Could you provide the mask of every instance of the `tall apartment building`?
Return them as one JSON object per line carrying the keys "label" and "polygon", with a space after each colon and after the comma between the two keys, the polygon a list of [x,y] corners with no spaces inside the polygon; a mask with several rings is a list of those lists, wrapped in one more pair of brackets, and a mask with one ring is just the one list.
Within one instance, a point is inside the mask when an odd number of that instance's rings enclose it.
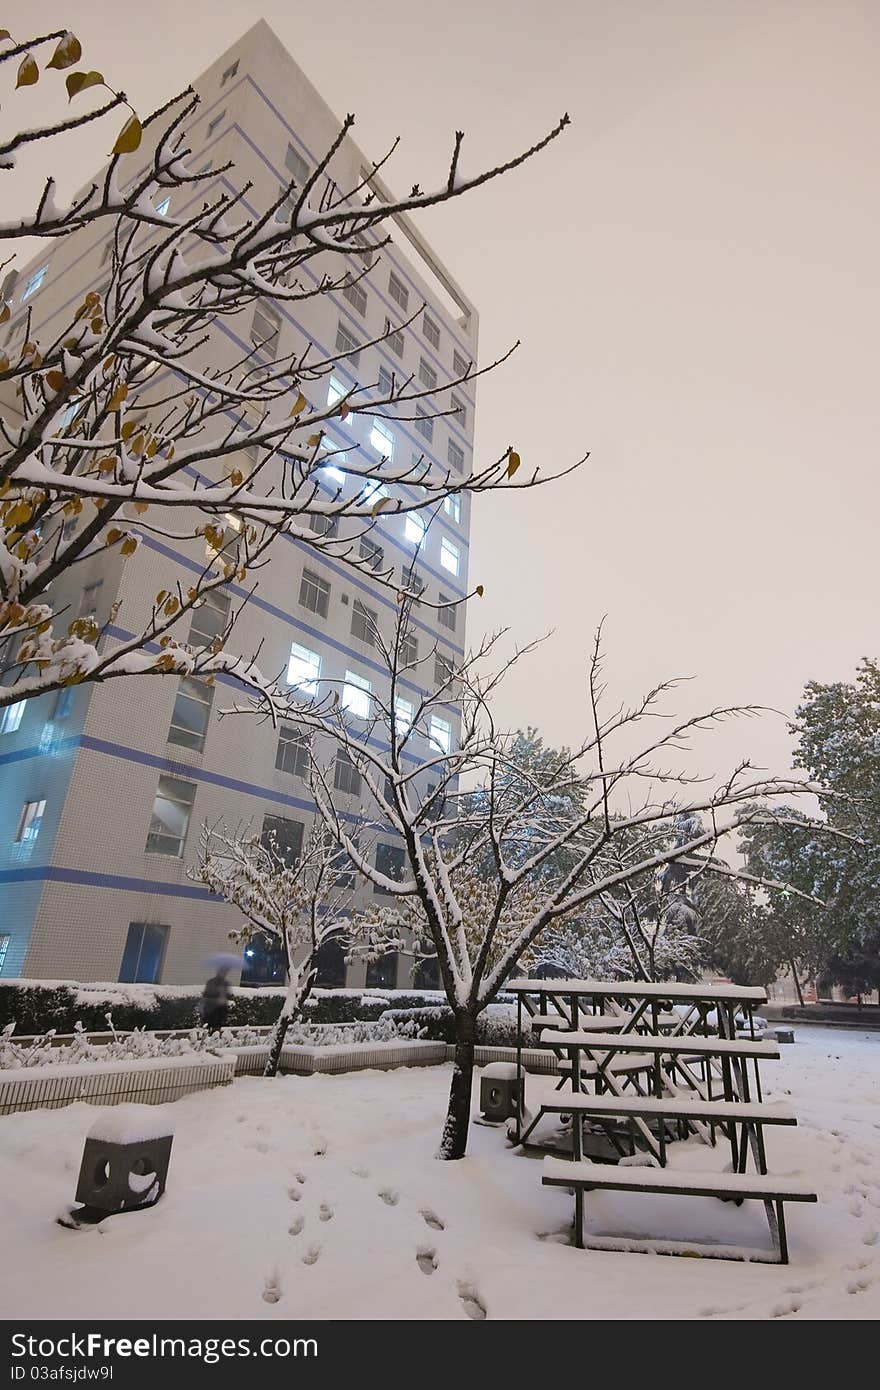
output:
{"label": "tall apartment building", "polygon": [[[294,726],[273,727],[248,717],[217,718],[224,687],[166,678],[74,687],[0,711],[0,976],[190,983],[203,978],[206,955],[224,949],[241,916],[188,877],[204,821],[274,831],[279,843],[295,853],[315,816]],[[428,386],[452,381],[477,354],[476,311],[410,223],[401,217],[368,279],[342,293],[299,305],[258,305],[253,320],[221,322],[205,352],[206,362],[277,334],[279,354],[309,337],[326,353],[354,349],[427,303],[413,324],[338,366],[330,390],[410,372]],[[236,182],[252,181],[255,203],[263,207],[292,173],[301,179],[338,132],[338,121],[266,24],[260,21],[193,84],[203,101],[189,132],[197,169],[234,162]],[[397,607],[385,589],[291,537],[280,538],[236,627],[235,645],[247,654],[261,641],[260,668],[380,688],[384,669],[371,642],[369,615],[390,631]],[[102,290],[109,276],[107,226],[46,246],[19,279],[6,341],[14,344],[24,302],[33,312],[32,338],[46,332],[92,288]],[[146,532],[137,556],[125,566],[99,557],[82,563],[75,590],[67,578],[71,612],[106,622],[114,599],[123,599],[119,625],[145,612],[154,593],[198,567],[198,559]],[[467,589],[469,498],[450,499],[421,540],[419,525],[402,517],[381,517],[370,542],[382,548],[384,563],[404,572],[418,553],[418,569],[430,599],[456,599]],[[471,385],[453,390],[456,417],[380,422],[356,415],[331,428],[336,447],[427,458],[467,475],[471,467],[475,395]],[[414,613],[416,639],[441,660],[464,650],[464,606],[441,611],[421,605]],[[349,967],[346,983],[409,984],[412,962],[392,957],[370,968]],[[334,168],[340,186],[356,184],[366,161],[353,142],[346,141]],[[207,640],[225,615],[210,604],[193,615],[192,638]],[[403,852],[391,833],[377,845],[383,868],[393,871]],[[356,814],[359,790],[337,769],[337,792]],[[328,956],[325,983],[344,983],[345,966]],[[233,582],[219,606],[245,596]],[[259,952],[250,973],[260,977]]]}

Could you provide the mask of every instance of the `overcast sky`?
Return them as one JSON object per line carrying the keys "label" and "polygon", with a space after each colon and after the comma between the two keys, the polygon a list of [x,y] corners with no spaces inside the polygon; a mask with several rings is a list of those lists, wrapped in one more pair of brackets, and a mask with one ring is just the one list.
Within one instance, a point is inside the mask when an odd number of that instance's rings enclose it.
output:
{"label": "overcast sky", "polygon": [[[494,454],[513,442],[526,465],[551,469],[592,451],[580,475],[534,493],[482,500],[474,508],[471,578],[487,588],[469,612],[469,632],[509,625],[521,640],[553,628],[540,654],[513,674],[499,702],[502,723],[537,723],[551,742],[578,742],[584,728],[586,654],[596,622],[607,613],[607,676],[614,695],[631,699],[662,676],[693,676],[672,702],[675,713],[720,703],[759,702],[790,712],[806,678],[845,679],[863,654],[877,655],[877,348],[880,301],[877,273],[880,7],[875,0],[472,0],[340,0],[323,7],[291,0],[214,0],[208,5],[69,0],[25,7],[34,32],[68,23],[83,40],[85,65],[102,69],[146,112],[200,72],[256,19],[265,17],[336,112],[357,112],[356,139],[371,154],[402,134],[405,146],[386,174],[393,188],[435,181],[448,162],[451,131],[465,128],[467,169],[508,156],[540,135],[567,108],[574,124],[547,154],[495,186],[421,220],[422,229],[480,310],[483,358],[522,338],[516,358],[479,389],[477,451]],[[790,744],[782,718],[724,727],[700,745],[699,765],[709,773],[748,755],[778,773],[789,769]],[[79,184],[106,155],[106,135],[75,173]]]}

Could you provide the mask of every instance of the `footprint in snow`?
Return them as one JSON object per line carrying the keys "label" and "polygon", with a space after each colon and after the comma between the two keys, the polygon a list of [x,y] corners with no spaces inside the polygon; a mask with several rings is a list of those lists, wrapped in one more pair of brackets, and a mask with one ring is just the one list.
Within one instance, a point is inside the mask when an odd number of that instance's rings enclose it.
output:
{"label": "footprint in snow", "polygon": [[416,1260],[419,1268],[423,1274],[428,1275],[433,1274],[438,1267],[438,1263],[435,1250],[426,1247],[422,1247],[417,1251]]}
{"label": "footprint in snow", "polygon": [[875,1246],[880,1238],[880,1233],[876,1228],[872,1228],[863,1234],[862,1239],[862,1243],[868,1246]]}
{"label": "footprint in snow", "polygon": [[298,1187],[291,1187],[287,1189],[287,1194],[290,1200],[295,1201],[301,1200],[302,1194]]}
{"label": "footprint in snow", "polygon": [[427,1225],[433,1229],[440,1231],[445,1230],[445,1223],[430,1209],[422,1209],[420,1214]]}
{"label": "footprint in snow", "polygon": [[280,1276],[276,1268],[267,1275],[262,1295],[263,1300],[269,1303],[277,1303],[281,1297],[281,1285]]}
{"label": "footprint in snow", "polygon": [[801,1306],[800,1301],[795,1298],[791,1298],[775,1305],[771,1310],[771,1317],[778,1318],[789,1316],[799,1311]]}
{"label": "footprint in snow", "polygon": [[288,1233],[295,1236],[300,1234],[304,1228],[305,1222],[305,1218],[301,1216],[296,1216],[288,1228]]}
{"label": "footprint in snow", "polygon": [[360,1178],[368,1178],[370,1175],[369,1170],[361,1166],[356,1166],[350,1170],[352,1174]]}
{"label": "footprint in snow", "polygon": [[334,1215],[334,1211],[332,1207],[325,1203],[322,1203],[319,1209],[319,1220],[326,1222],[330,1221]]}
{"label": "footprint in snow", "polygon": [[458,1295],[462,1303],[463,1309],[466,1315],[473,1320],[485,1320],[487,1316],[487,1311],[478,1294],[472,1286],[462,1282],[458,1282]]}
{"label": "footprint in snow", "polygon": [[377,1194],[386,1205],[393,1206],[397,1206],[399,1199],[399,1195],[394,1189],[383,1189]]}
{"label": "footprint in snow", "polygon": [[318,1261],[320,1253],[320,1246],[313,1244],[302,1258],[302,1263],[308,1266],[314,1265]]}
{"label": "footprint in snow", "polygon": [[296,1172],[294,1175],[296,1182],[300,1184],[305,1184],[307,1179],[306,1180],[306,1175],[301,1172]]}

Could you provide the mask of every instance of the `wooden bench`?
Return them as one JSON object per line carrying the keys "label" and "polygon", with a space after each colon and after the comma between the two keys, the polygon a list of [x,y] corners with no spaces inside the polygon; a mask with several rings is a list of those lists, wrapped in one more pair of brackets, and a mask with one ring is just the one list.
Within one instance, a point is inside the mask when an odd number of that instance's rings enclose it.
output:
{"label": "wooden bench", "polygon": [[585,1116],[605,1117],[660,1118],[706,1121],[712,1123],[734,1122],[748,1124],[766,1124],[797,1125],[797,1120],[793,1111],[783,1103],[751,1103],[682,1098],[674,1096],[654,1097],[603,1095],[573,1095],[566,1098],[542,1104],[541,1109],[551,1113],[579,1113]]}
{"label": "wooden bench", "polygon": [[730,1039],[689,1035],[681,1036],[660,1036],[634,1033],[622,1035],[605,1032],[543,1030],[540,1040],[541,1045],[556,1048],[587,1048],[591,1052],[617,1052],[623,1045],[656,1055],[691,1055],[697,1057],[719,1057],[754,1058],[778,1060],[780,1054],[775,1044],[754,1039]]}
{"label": "wooden bench", "polygon": [[[777,1177],[755,1173],[736,1173],[698,1170],[674,1170],[643,1167],[599,1165],[588,1161],[567,1161],[547,1156],[544,1160],[542,1185],[569,1188],[575,1192],[575,1235],[578,1248],[622,1248],[606,1238],[585,1242],[583,1226],[583,1195],[585,1191],[608,1190],[713,1197],[729,1200],[762,1200],[776,1215],[770,1224],[774,1243],[774,1262],[789,1263],[784,1220],[784,1203],[790,1201],[817,1202],[817,1194],[796,1175]],[[692,1253],[694,1242],[635,1240],[626,1239],[624,1248],[654,1253],[660,1248],[666,1253]],[[702,1246],[700,1253],[714,1257],[768,1260],[768,1256],[752,1251],[735,1252],[735,1248]]]}

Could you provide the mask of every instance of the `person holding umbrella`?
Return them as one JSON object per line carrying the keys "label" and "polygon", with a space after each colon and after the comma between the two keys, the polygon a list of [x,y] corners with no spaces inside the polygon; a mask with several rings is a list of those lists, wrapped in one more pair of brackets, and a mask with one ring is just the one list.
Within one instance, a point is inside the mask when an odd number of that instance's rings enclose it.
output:
{"label": "person holding umbrella", "polygon": [[201,1016],[210,1034],[216,1032],[224,1027],[228,1016],[231,988],[228,977],[229,970],[240,967],[241,963],[239,959],[230,955],[222,955],[209,958],[206,964],[216,970],[206,983],[200,1002]]}

